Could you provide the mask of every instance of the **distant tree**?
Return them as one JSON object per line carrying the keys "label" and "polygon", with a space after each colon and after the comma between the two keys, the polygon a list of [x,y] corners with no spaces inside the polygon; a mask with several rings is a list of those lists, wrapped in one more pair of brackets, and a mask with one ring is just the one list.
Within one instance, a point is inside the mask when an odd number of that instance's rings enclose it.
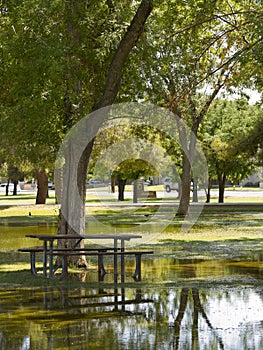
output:
{"label": "distant tree", "polygon": [[156,175],[156,170],[153,165],[149,163],[142,159],[127,159],[118,165],[116,169],[112,173],[112,177],[116,180],[118,187],[118,200],[123,201],[124,199],[124,194],[125,186],[127,181],[135,181],[134,197],[134,201],[137,202],[137,198],[138,198],[136,185],[137,185],[136,181],[141,178],[145,178]]}
{"label": "distant tree", "polygon": [[[22,180],[24,175],[20,169],[18,167],[9,165],[8,168],[8,180],[9,180],[14,184],[13,195],[17,195],[17,190],[18,182]],[[7,193],[8,195],[8,190]]]}
{"label": "distant tree", "polygon": [[[205,153],[207,158],[209,171],[210,180],[217,179],[219,186],[219,203],[223,203],[224,199],[224,192],[226,181],[228,180],[235,184],[252,174],[256,169],[255,159],[247,155],[242,154],[240,148],[240,144],[251,132],[263,113],[259,107],[249,105],[245,98],[232,101],[217,99],[213,104],[203,121],[201,129],[202,133],[202,140]],[[207,201],[210,200],[208,191]]]}

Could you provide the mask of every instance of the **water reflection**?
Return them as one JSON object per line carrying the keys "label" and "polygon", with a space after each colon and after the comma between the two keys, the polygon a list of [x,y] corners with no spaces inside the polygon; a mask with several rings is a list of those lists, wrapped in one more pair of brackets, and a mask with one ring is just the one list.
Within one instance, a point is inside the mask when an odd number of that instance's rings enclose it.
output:
{"label": "water reflection", "polygon": [[[178,258],[166,256],[162,257],[154,253],[154,259],[148,258],[144,258],[142,262],[142,280],[152,282],[165,281],[167,282],[172,281],[206,281],[210,283],[221,281],[240,281],[244,283],[249,280],[260,281],[263,277],[263,269],[262,256],[254,259],[247,257],[226,259],[188,258]],[[133,261],[128,260],[126,263],[126,268],[127,272],[132,271],[134,265]],[[111,281],[110,276],[106,276],[106,281]],[[127,273],[126,281],[131,281]],[[110,270],[110,266],[106,267]]]}
{"label": "water reflection", "polygon": [[[132,283],[133,288],[99,288],[90,288],[90,284],[97,282],[97,272],[91,259],[90,269],[80,274],[72,275],[72,280],[78,277],[83,283],[81,288],[63,288],[47,286],[43,288],[6,289],[0,288],[0,346],[1,350],[54,349],[127,349],[131,350],[140,349],[201,349],[259,350],[263,348],[263,288],[249,286],[262,284],[262,266],[263,258],[262,249],[255,249],[256,242],[231,243],[231,251],[227,251],[229,245],[221,243],[220,247],[201,243],[192,247],[181,242],[177,245],[163,246],[155,248],[154,259],[145,257],[142,262],[142,279],[145,284],[134,284],[131,276],[134,271],[134,263],[132,259],[126,262],[126,283]],[[2,226],[0,238],[1,249],[0,254],[0,284],[9,281],[12,273],[15,282],[21,271],[16,271],[15,262],[23,259],[15,250],[35,243],[23,238],[26,233],[46,233],[47,227],[39,225],[34,227],[14,227]],[[110,272],[105,277],[105,283],[113,283],[113,274],[112,261],[106,261],[106,270]],[[201,288],[193,288],[192,285],[205,286]],[[147,283],[149,287],[141,287]],[[163,287],[167,285],[174,287]]]}
{"label": "water reflection", "polygon": [[262,349],[263,341],[263,295],[262,290],[249,288],[236,288],[229,290],[212,289],[182,288],[116,289],[92,289],[88,288],[68,289],[48,287],[42,289],[0,290],[0,346],[2,350],[19,349],[147,349],[226,349],[236,350],[249,349],[257,350]]}

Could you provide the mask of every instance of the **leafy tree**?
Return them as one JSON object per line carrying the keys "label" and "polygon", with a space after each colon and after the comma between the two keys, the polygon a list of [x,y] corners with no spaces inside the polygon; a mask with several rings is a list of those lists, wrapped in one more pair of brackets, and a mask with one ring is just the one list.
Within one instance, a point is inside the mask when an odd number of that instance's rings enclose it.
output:
{"label": "leafy tree", "polygon": [[[1,123],[0,130],[2,146],[9,155],[11,146],[15,159],[14,164],[24,161],[31,163],[36,172],[38,183],[37,203],[44,203],[47,190],[47,174],[52,172],[57,151],[65,135],[78,120],[91,111],[103,91],[106,74],[112,56],[120,37],[125,30],[123,23],[130,18],[133,8],[129,0],[125,6],[119,1],[114,4],[102,0],[94,2],[80,1],[64,1],[36,0],[33,5],[31,0],[24,0],[18,4],[13,1],[3,1],[1,9],[1,80],[0,87]],[[10,139],[15,141],[11,145]],[[119,82],[115,81],[117,87]]]}
{"label": "leafy tree", "polygon": [[[95,177],[112,183],[112,189],[114,190],[114,185],[115,179],[121,186],[121,191],[119,191],[119,200],[124,200],[124,188],[127,181],[131,181],[152,176],[174,176],[176,171],[174,163],[180,164],[178,148],[178,144],[164,133],[154,127],[135,122],[127,124],[126,119],[117,117],[114,124],[112,126],[112,118],[99,133],[95,140],[90,162],[89,171],[92,167],[92,172]],[[111,173],[111,180],[108,178]]]}
{"label": "leafy tree", "polygon": [[[0,101],[1,107],[1,124],[0,129],[2,146],[8,156],[7,162],[10,162],[10,154],[13,160],[11,164],[17,164],[25,162],[30,162],[35,170],[38,181],[38,192],[37,203],[43,203],[47,192],[47,178],[46,174],[52,167],[55,157],[55,151],[61,141],[63,124],[60,118],[62,109],[61,98],[57,87],[52,84],[55,80],[57,86],[63,70],[63,63],[61,39],[59,34],[61,30],[61,5],[58,1],[35,2],[33,7],[31,1],[24,1],[19,4],[9,0],[2,8],[1,19],[2,28],[1,35],[2,68],[1,73],[3,78],[0,85],[1,95]],[[44,184],[38,176],[44,173]]]}
{"label": "leafy tree", "polygon": [[[262,114],[261,109],[256,106],[249,105],[246,99],[240,99],[232,101],[217,99],[205,117],[202,124],[202,136],[205,152],[209,166],[209,173],[210,179],[217,179],[219,184],[219,202],[223,204],[224,198],[224,192],[226,180],[230,180],[233,184],[237,183],[251,174],[256,168],[254,159],[250,157],[245,157],[240,151],[240,143],[252,130]],[[207,201],[209,201],[209,190]]]}
{"label": "leafy tree", "polygon": [[[260,58],[258,51],[262,44],[262,25],[258,23],[262,18],[262,11],[261,2],[231,1],[223,1],[219,3],[214,1],[199,2],[193,1],[172,1],[156,7],[151,25],[141,42],[144,49],[143,54],[134,59],[133,64],[140,67],[140,75],[143,79],[139,80],[134,76],[132,88],[137,94],[137,98],[153,101],[157,104],[165,106],[175,113],[188,124],[194,135],[198,136],[200,125],[211,104],[221,91],[230,91],[235,87],[252,86],[256,74],[260,78]],[[183,167],[182,176],[182,193],[180,206],[178,211],[179,215],[187,215],[189,208],[191,173],[190,159],[195,155],[195,138],[190,138],[187,142],[188,146],[184,148],[182,163]],[[186,141],[187,132],[183,126],[178,126],[182,143]],[[258,64],[251,75],[251,67],[254,61]],[[131,92],[131,86],[125,91],[127,95]],[[129,71],[127,79],[132,78],[131,74],[132,70]],[[255,20],[258,24],[258,28],[254,28]],[[257,60],[253,59],[257,52]]]}
{"label": "leafy tree", "polygon": [[[17,195],[17,188],[18,182],[22,180],[24,174],[20,171],[18,167],[12,166],[9,165],[8,170],[8,180],[9,180],[14,184],[13,195]],[[8,188],[7,190],[7,195],[8,193]]]}
{"label": "leafy tree", "polygon": [[[13,154],[15,158],[13,165],[29,161],[37,172],[41,186],[39,201],[44,201],[47,183],[46,175],[52,168],[57,150],[65,134],[78,120],[91,111],[110,104],[114,101],[147,100],[170,109],[188,124],[194,134],[199,137],[200,124],[220,90],[231,91],[235,88],[256,86],[262,90],[262,1],[204,1],[171,1],[166,3],[156,0],[154,10],[144,32],[143,13],[148,17],[154,2],[143,0],[138,10],[139,1],[112,1],[100,0],[95,2],[79,1],[36,0],[33,5],[30,0],[19,2],[3,0],[1,4],[0,33],[1,66],[0,95],[0,125],[1,145],[7,155]],[[179,212],[186,215],[189,207],[191,172],[189,157],[194,154],[195,140],[191,139],[182,153],[182,195]],[[85,174],[92,149],[93,141],[86,150],[80,163],[80,177],[86,178]],[[180,125],[181,142],[185,142],[186,130]],[[135,30],[126,29],[135,11],[136,15],[131,23],[133,29],[140,23]],[[80,191],[84,199],[85,184],[83,179]],[[120,77],[123,70],[122,84]],[[14,141],[11,148],[10,139]],[[130,41],[130,47],[125,46]],[[137,44],[138,37],[142,38]]]}
{"label": "leafy tree", "polygon": [[112,177],[117,181],[118,187],[118,199],[123,202],[124,198],[124,191],[127,180],[135,181],[134,202],[137,202],[137,189],[136,185],[137,185],[136,181],[142,178],[156,175],[156,169],[149,163],[142,159],[127,159],[118,165],[117,168],[113,170]]}
{"label": "leafy tree", "polygon": [[[128,56],[143,32],[145,22],[150,14],[153,6],[152,0],[129,1],[124,4],[120,1],[113,2],[109,1],[89,2],[82,0],[77,2],[73,0],[60,2],[61,1],[39,0],[35,1],[33,6],[31,0],[25,0],[21,3],[5,2],[1,9],[1,39],[2,65],[1,74],[3,78],[0,85],[1,97],[1,142],[7,153],[10,148],[10,138],[14,140],[13,153],[16,159],[28,161],[37,169],[38,183],[41,194],[37,203],[44,202],[47,184],[46,176],[49,166],[54,163],[56,152],[66,132],[87,113],[112,104],[118,93],[121,83],[122,70]],[[77,220],[82,233],[85,222],[86,173],[94,140],[91,141],[83,153],[78,170],[79,187],[82,203]],[[69,215],[74,217],[76,212],[70,202],[72,197],[70,191],[64,191],[65,195],[61,202],[62,211],[69,206],[72,210]],[[63,217],[60,215],[59,232],[66,233],[72,232]],[[102,120],[97,122],[98,131],[104,120]]]}
{"label": "leafy tree", "polygon": [[[144,25],[152,10],[152,1],[148,0],[142,0],[130,24],[126,30],[115,51],[110,63],[103,92],[101,96],[93,107],[93,111],[99,110],[104,107],[111,105],[114,101],[119,91],[123,68],[129,54],[139,39],[144,29]],[[69,172],[64,171],[63,191],[61,201],[61,210],[59,228],[59,232],[68,234],[75,233],[77,228],[77,233],[83,233],[85,228],[85,208],[86,186],[87,170],[92,149],[94,142],[94,137],[88,144],[84,150],[80,159],[77,171],[77,178],[79,194],[81,199],[79,203],[73,203],[71,198],[75,198],[74,188],[67,186],[67,180],[71,178],[71,174],[75,171],[75,165],[72,161],[70,152],[65,154],[65,163]],[[96,135],[107,116],[107,113],[98,113],[96,117],[96,121],[93,126],[93,131]],[[66,223],[74,223],[74,228]],[[74,214],[78,212],[77,216]],[[70,142],[69,147],[70,150]]]}

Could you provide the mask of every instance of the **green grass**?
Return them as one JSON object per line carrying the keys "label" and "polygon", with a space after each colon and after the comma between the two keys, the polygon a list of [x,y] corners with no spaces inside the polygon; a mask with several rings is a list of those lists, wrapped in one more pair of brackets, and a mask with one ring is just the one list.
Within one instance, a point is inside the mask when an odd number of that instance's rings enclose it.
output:
{"label": "green grass", "polygon": [[[230,209],[226,206],[214,207],[205,207],[196,223],[188,232],[181,231],[182,218],[176,217],[172,220],[163,232],[147,245],[147,248],[152,248],[157,252],[170,251],[177,252],[178,256],[185,255],[196,257],[204,254],[208,257],[233,256],[252,253],[262,254],[263,232],[263,212],[260,208],[246,207],[240,207],[233,205]],[[7,224],[15,225],[31,226],[41,223],[57,223],[59,208],[55,203],[54,196],[48,199],[47,205],[34,205],[35,195],[20,195],[15,197],[0,196],[0,223]],[[113,225],[122,223],[135,225],[145,223],[156,212],[157,207],[152,206],[137,207],[129,206],[107,207],[102,204],[98,206],[92,204],[96,204],[96,197],[90,197],[87,210],[89,214],[106,224]],[[5,252],[1,250],[0,275],[1,285],[24,285],[28,286],[58,283],[68,284],[68,282],[48,281],[36,278],[29,273],[29,255],[12,252]],[[15,235],[17,230],[13,229]],[[241,202],[240,197],[237,202]]]}
{"label": "green grass", "polygon": [[[254,215],[263,211],[260,207],[250,208],[235,206],[235,201],[232,201],[233,206],[230,209],[226,206],[211,207],[207,206],[203,208],[200,218],[191,231],[194,235],[197,234],[201,235],[203,231],[209,237],[214,235],[215,233],[208,233],[212,230],[216,230],[216,235],[220,237],[221,233],[229,236],[229,231],[233,231],[230,235],[232,237],[233,232],[239,235],[238,230],[242,234],[247,233],[249,237],[253,231],[252,227],[258,227],[262,226],[262,218]],[[34,205],[35,195],[23,195],[5,197],[0,194],[0,222],[11,223],[35,224],[41,222],[57,222],[59,210],[59,206],[55,204],[55,200],[54,196],[49,198],[46,205]],[[155,206],[150,206],[134,207],[132,204],[128,206],[122,206],[122,203],[118,202],[119,207],[108,207],[102,203],[98,206],[92,200],[95,198],[90,198],[87,210],[88,213],[104,223],[109,224],[123,223],[130,224],[140,224],[148,221],[158,208],[158,201]],[[178,232],[178,227],[183,220],[176,217],[171,223],[167,229],[166,234]],[[237,202],[241,202],[239,197]]]}
{"label": "green grass", "polygon": [[[34,205],[36,201],[36,193],[34,194],[19,194],[15,196],[11,195],[6,196],[2,194],[0,194],[0,206],[4,206],[23,205]],[[49,198],[47,198],[46,203],[47,204],[55,204],[55,196],[54,194],[50,194]]]}

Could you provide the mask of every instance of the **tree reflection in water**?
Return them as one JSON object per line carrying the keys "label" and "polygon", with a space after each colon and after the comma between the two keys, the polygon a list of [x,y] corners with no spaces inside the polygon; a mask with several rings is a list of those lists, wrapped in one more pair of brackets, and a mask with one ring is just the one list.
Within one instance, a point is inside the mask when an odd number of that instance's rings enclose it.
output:
{"label": "tree reflection in water", "polygon": [[173,345],[173,349],[179,349],[180,331],[183,318],[185,313],[189,295],[190,292],[192,292],[193,304],[193,313],[192,336],[192,349],[199,349],[198,327],[199,313],[206,322],[208,326],[213,332],[218,340],[219,349],[224,349],[223,340],[218,336],[216,331],[212,325],[201,303],[198,290],[197,288],[182,288],[180,296],[180,302],[177,316],[174,322],[174,337],[175,337]]}
{"label": "tree reflection in water", "polygon": [[146,288],[100,288],[96,289],[86,288],[67,289],[48,287],[42,289],[0,290],[0,346],[1,350],[20,349],[125,349],[133,350],[138,349],[222,349],[241,350],[249,349],[258,350],[262,349],[263,337],[263,304],[262,291],[248,287],[244,288],[218,289],[201,289],[191,287],[177,288],[166,288],[153,286]]}

